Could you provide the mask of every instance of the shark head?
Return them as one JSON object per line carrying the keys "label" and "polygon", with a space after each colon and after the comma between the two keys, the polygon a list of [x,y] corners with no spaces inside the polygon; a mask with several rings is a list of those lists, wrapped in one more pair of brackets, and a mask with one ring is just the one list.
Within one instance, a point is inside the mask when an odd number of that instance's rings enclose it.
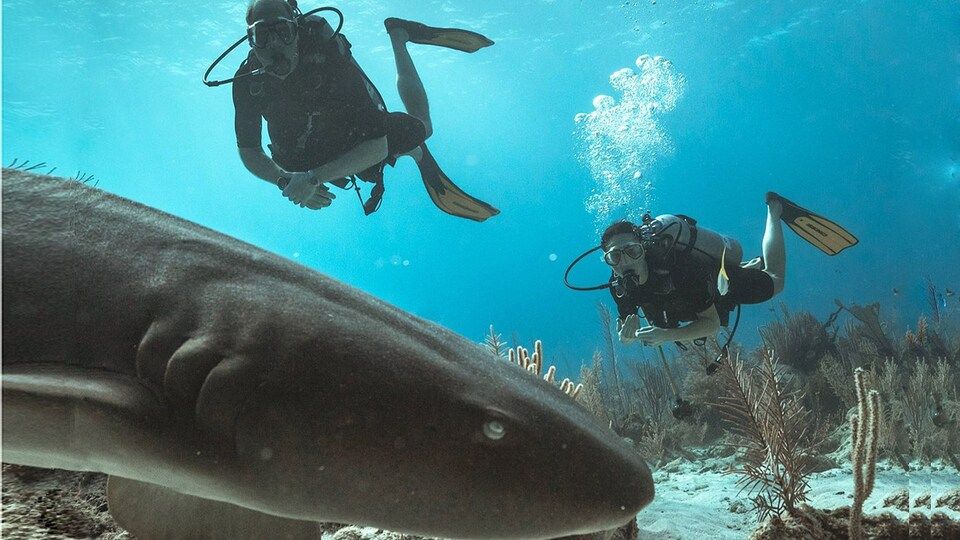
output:
{"label": "shark head", "polygon": [[[630,521],[654,496],[650,471],[634,450],[570,397],[547,382],[438,327],[420,320],[405,334],[380,323],[378,336],[353,336],[342,343],[326,344],[324,362],[314,362],[306,356],[267,379],[244,405],[236,429],[236,451],[250,472],[251,497],[259,500],[269,512],[302,519],[316,519],[315,509],[322,509],[324,520],[366,524],[388,529],[434,536],[483,538],[546,538],[611,529]],[[366,361],[358,362],[354,355],[360,343],[370,343]]]}

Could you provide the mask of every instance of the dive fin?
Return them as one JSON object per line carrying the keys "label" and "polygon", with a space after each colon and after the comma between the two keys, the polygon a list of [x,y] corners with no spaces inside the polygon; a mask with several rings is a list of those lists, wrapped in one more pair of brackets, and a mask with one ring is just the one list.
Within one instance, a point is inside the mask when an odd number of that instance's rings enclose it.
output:
{"label": "dive fin", "polygon": [[773,192],[767,192],[767,201],[776,200],[782,204],[782,220],[799,236],[825,253],[832,256],[858,243],[858,239],[840,225],[798,205]]}
{"label": "dive fin", "polygon": [[107,486],[107,499],[109,511],[118,524],[138,539],[183,539],[200,538],[212,540],[256,539],[271,538],[297,540],[302,539],[321,539],[321,530],[318,522],[290,519],[263,513],[231,504],[183,494],[156,485],[114,476],[109,476]]}
{"label": "dive fin", "polygon": [[463,29],[431,27],[418,22],[395,18],[388,18],[383,22],[388,33],[395,28],[403,28],[409,36],[409,40],[414,43],[444,47],[471,53],[475,52],[480,49],[494,44],[494,42],[481,34]]}
{"label": "dive fin", "polygon": [[481,222],[495,215],[499,214],[499,210],[486,203],[467,194],[452,182],[443,172],[425,145],[421,145],[422,157],[417,163],[424,184],[431,198],[436,206],[443,211],[452,215]]}
{"label": "dive fin", "polygon": [[763,270],[765,267],[765,262],[763,256],[759,256],[749,261],[743,262],[739,265],[743,269],[750,269]]}

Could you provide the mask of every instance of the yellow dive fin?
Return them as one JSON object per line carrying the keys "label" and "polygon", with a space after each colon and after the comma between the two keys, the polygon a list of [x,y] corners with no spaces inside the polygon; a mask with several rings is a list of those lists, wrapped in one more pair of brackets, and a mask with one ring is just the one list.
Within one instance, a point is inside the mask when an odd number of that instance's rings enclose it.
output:
{"label": "yellow dive fin", "polygon": [[486,203],[467,194],[452,182],[443,172],[425,145],[421,145],[422,156],[418,163],[422,179],[429,195],[437,207],[448,214],[480,222],[484,221],[490,217],[499,214],[499,210]]}
{"label": "yellow dive fin", "polygon": [[469,53],[473,53],[482,48],[494,45],[493,41],[479,33],[455,28],[443,28],[431,27],[418,22],[395,18],[389,18],[384,21],[385,28],[389,32],[395,28],[401,28],[406,31],[411,42],[419,44],[431,45],[449,48]]}
{"label": "yellow dive fin", "polygon": [[832,256],[858,243],[858,239],[840,225],[822,216],[803,208],[796,204],[773,192],[767,192],[767,201],[776,200],[780,202],[783,210],[782,219],[796,234],[825,253]]}

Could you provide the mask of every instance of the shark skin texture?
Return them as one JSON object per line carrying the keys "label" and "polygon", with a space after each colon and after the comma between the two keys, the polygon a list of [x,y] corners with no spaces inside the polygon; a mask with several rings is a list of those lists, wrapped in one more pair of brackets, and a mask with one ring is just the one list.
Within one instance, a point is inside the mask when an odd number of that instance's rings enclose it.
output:
{"label": "shark skin texture", "polygon": [[4,168],[2,219],[3,458],[8,463],[111,474],[109,505],[118,522],[142,537],[169,538],[208,534],[242,522],[255,538],[258,519],[278,538],[310,535],[316,522],[356,523],[406,533],[454,538],[549,538],[611,530],[631,521],[655,494],[651,473],[641,458],[620,438],[560,390],[504,362],[494,361],[476,343],[291,261],[190,222],[78,183]]}

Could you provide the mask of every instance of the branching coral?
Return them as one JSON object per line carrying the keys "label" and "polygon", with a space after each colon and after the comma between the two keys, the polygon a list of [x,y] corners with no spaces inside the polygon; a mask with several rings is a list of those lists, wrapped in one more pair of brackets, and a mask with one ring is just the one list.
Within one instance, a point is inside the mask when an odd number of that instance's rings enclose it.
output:
{"label": "branching coral", "polygon": [[781,304],[782,318],[759,330],[766,350],[775,350],[784,363],[805,374],[815,371],[819,361],[832,351],[834,338],[829,331],[836,318],[836,314],[822,324],[811,313],[803,312],[791,314],[785,305]]}
{"label": "branching coral", "polygon": [[905,341],[907,345],[908,352],[914,356],[920,358],[926,356],[924,348],[927,338],[927,324],[925,318],[922,317],[918,320],[916,332],[908,330],[905,336]]}
{"label": "branching coral", "polygon": [[818,368],[819,375],[826,381],[832,391],[842,402],[846,410],[848,410],[856,405],[856,398],[855,391],[849,388],[848,380],[851,372],[841,361],[831,356],[827,356],[820,364]]}
{"label": "branching coral", "polygon": [[742,477],[738,482],[752,499],[761,521],[771,515],[797,514],[797,506],[805,501],[808,488],[807,478],[811,468],[811,448],[816,445],[807,426],[809,413],[800,404],[801,394],[785,389],[782,371],[772,353],[766,353],[761,358],[759,365],[752,369],[747,368],[738,356],[725,362],[719,371],[726,388],[717,405],[732,433],[742,438],[745,451],[743,467],[737,471]]}
{"label": "branching coral", "polygon": [[865,372],[868,383],[872,380],[879,394],[883,409],[880,415],[879,445],[881,452],[895,459],[904,470],[909,470],[909,461],[918,460],[922,463],[928,463],[940,457],[958,467],[960,462],[957,458],[960,436],[957,432],[956,426],[960,412],[960,384],[952,364],[942,359],[933,365],[920,358],[906,364],[889,359],[875,368],[874,373]]}
{"label": "branching coral", "polygon": [[880,307],[877,302],[863,307],[858,305],[846,306],[837,301],[838,306],[846,310],[857,320],[858,324],[848,324],[845,333],[844,348],[849,354],[861,354],[870,353],[877,358],[899,357],[898,352],[894,343],[886,333],[886,326],[881,322]]}
{"label": "branching coral", "polygon": [[638,362],[634,364],[635,374],[638,383],[634,390],[639,404],[642,410],[649,418],[661,418],[666,410],[671,406],[671,396],[669,384],[662,368],[654,364],[642,364]]}
{"label": "branching coral", "polygon": [[[42,168],[51,167],[45,162],[40,162],[31,164],[29,160],[19,161],[19,158],[14,158],[12,162],[6,167],[12,169],[27,172],[36,171]],[[92,183],[93,186],[97,186],[99,182],[93,174],[83,172],[78,170],[76,174],[69,179],[85,184]],[[50,175],[58,168],[54,166],[42,174]]]}
{"label": "branching coral", "polygon": [[484,342],[481,344],[497,358],[506,359],[508,348],[506,342],[502,340],[501,335],[495,331],[494,327],[491,323],[488,333],[485,337]]}
{"label": "branching coral", "polygon": [[598,303],[597,306],[599,321],[607,352],[611,365],[611,371],[613,378],[613,386],[616,391],[617,405],[621,414],[625,414],[627,405],[619,370],[615,341],[613,334],[613,317],[611,312],[605,303]]}
{"label": "branching coral", "polygon": [[858,403],[858,413],[850,418],[853,445],[851,456],[854,478],[854,501],[851,509],[849,525],[849,539],[854,540],[862,539],[862,516],[863,504],[872,492],[874,484],[879,434],[880,416],[879,393],[873,390],[867,393],[863,369],[856,369],[855,380]]}
{"label": "branching coral", "polygon": [[611,418],[604,400],[601,383],[602,365],[602,357],[600,351],[595,351],[593,357],[592,365],[589,367],[581,366],[581,382],[582,388],[578,396],[578,402],[600,419],[604,425],[611,425]]}
{"label": "branching coral", "polygon": [[[539,377],[542,371],[544,359],[541,340],[536,340],[534,347],[534,352],[531,357],[528,350],[521,346],[508,350],[508,360],[535,376]],[[576,399],[583,387],[583,384],[576,384],[567,377],[560,382],[559,387],[561,391]],[[556,366],[550,365],[543,377],[544,380],[551,384],[555,384],[556,380]]]}

